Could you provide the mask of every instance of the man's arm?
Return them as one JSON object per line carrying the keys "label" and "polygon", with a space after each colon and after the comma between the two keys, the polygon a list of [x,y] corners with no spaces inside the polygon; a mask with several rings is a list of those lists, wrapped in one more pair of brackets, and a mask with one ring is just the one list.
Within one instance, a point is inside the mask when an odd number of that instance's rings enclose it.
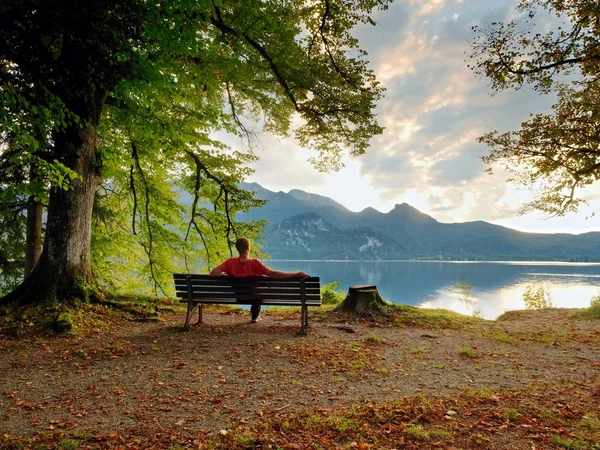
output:
{"label": "man's arm", "polygon": [[279,271],[268,269],[265,273],[266,276],[276,279],[299,278],[309,278],[309,275],[305,273],[300,271],[298,272],[289,272]]}
{"label": "man's arm", "polygon": [[210,273],[210,276],[217,277],[223,275],[224,273],[219,267],[214,267]]}

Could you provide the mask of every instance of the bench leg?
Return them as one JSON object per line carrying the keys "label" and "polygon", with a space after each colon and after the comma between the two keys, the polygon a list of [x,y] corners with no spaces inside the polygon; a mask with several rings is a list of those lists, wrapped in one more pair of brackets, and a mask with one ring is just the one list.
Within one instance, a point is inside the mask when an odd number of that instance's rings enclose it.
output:
{"label": "bench leg", "polygon": [[203,305],[204,304],[200,303],[198,305],[198,320],[197,324],[199,324],[203,323]]}
{"label": "bench leg", "polygon": [[309,327],[308,318],[308,308],[306,305],[304,315],[304,325],[307,329]]}
{"label": "bench leg", "polygon": [[189,325],[190,323],[191,316],[196,305],[195,305],[190,302],[188,302],[188,308],[187,312],[184,326],[184,330],[189,331],[190,329]]}
{"label": "bench leg", "polygon": [[306,328],[308,321],[308,313],[307,306],[302,306],[301,315],[301,328],[298,334],[298,335],[302,336],[306,336],[307,335]]}

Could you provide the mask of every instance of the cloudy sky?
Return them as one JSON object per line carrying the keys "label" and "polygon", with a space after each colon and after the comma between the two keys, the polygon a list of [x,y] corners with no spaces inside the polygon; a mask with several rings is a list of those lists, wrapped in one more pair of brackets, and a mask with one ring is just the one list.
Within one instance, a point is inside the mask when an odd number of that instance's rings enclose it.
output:
{"label": "cloudy sky", "polygon": [[541,96],[527,88],[492,95],[486,80],[475,76],[467,66],[472,25],[509,20],[515,17],[516,0],[397,0],[388,10],[376,14],[377,27],[362,27],[356,31],[364,49],[368,51],[372,68],[387,91],[378,108],[379,123],[385,127],[384,134],[374,139],[368,153],[358,158],[346,158],[346,168],[337,173],[320,174],[305,161],[313,155],[290,139],[277,140],[267,135],[260,135],[260,149],[255,152],[262,159],[255,166],[256,172],[250,179],[273,191],[288,191],[295,188],[331,197],[353,211],[360,211],[369,205],[385,213],[397,204],[406,202],[442,222],[460,222],[482,220],[526,231],[578,233],[600,229],[600,218],[591,214],[600,204],[600,186],[581,194],[590,199],[590,206],[564,218],[547,218],[541,214],[519,215],[519,206],[531,196],[527,190],[507,183],[502,169],[489,176],[480,157],[488,153],[487,147],[475,140],[487,131],[517,129],[530,113],[548,111],[554,100],[549,96]]}

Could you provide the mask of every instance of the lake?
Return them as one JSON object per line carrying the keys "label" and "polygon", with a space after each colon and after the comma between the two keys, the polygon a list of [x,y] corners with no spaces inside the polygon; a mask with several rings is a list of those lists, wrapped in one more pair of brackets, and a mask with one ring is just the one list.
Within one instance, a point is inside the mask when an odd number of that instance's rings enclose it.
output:
{"label": "lake", "polygon": [[525,308],[524,293],[529,289],[543,289],[549,293],[553,306],[573,308],[588,307],[593,296],[600,295],[600,263],[508,262],[450,262],[428,261],[291,261],[271,260],[266,262],[272,269],[288,271],[300,270],[314,276],[320,276],[322,284],[338,281],[345,292],[350,285],[375,284],[383,298],[391,302],[431,308],[443,308],[469,315],[476,314],[487,319],[494,319],[506,311]]}

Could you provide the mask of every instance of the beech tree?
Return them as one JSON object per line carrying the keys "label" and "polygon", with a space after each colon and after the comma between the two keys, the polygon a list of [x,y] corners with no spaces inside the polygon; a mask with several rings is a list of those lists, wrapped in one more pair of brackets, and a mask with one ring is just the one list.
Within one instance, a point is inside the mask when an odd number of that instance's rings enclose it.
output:
{"label": "beech tree", "polygon": [[317,152],[312,162],[319,171],[338,168],[344,151],[357,155],[364,153],[372,136],[381,133],[372,109],[383,93],[350,31],[359,23],[372,23],[371,10],[386,7],[389,0],[258,1],[192,0],[97,0],[90,2],[67,0],[4,0],[0,5],[0,131],[4,144],[0,146],[3,174],[26,173],[19,183],[3,176],[0,188],[15,192],[14,198],[32,195],[37,201],[48,201],[43,251],[34,270],[16,289],[0,300],[3,305],[89,297],[97,285],[108,281],[103,272],[134,262],[141,276],[148,274],[160,291],[162,275],[175,265],[187,264],[202,247],[204,263],[226,249],[233,234],[256,233],[260,224],[237,224],[234,213],[260,203],[236,186],[251,172],[247,165],[256,158],[251,151],[233,151],[216,138],[221,131],[253,139],[248,120],[260,119],[268,133],[296,136],[300,144]]}
{"label": "beech tree", "polygon": [[[493,131],[478,139],[489,145],[492,151],[483,160],[488,164],[499,163],[515,174],[510,180],[535,188],[536,198],[524,206],[525,211],[535,209],[554,215],[560,215],[577,210],[583,200],[577,196],[579,188],[595,183],[600,176],[600,119],[598,101],[600,90],[598,83],[600,72],[600,9],[596,0],[522,0],[517,8],[526,21],[518,20],[507,23],[493,23],[485,28],[475,27],[476,36],[472,44],[472,69],[489,79],[494,90],[513,88],[517,89],[530,82],[540,94],[554,92],[558,99],[551,114],[535,114],[516,131],[503,132]],[[541,15],[546,23],[557,23],[555,29],[542,33],[533,32],[535,22]],[[548,22],[549,15],[555,18]]]}

